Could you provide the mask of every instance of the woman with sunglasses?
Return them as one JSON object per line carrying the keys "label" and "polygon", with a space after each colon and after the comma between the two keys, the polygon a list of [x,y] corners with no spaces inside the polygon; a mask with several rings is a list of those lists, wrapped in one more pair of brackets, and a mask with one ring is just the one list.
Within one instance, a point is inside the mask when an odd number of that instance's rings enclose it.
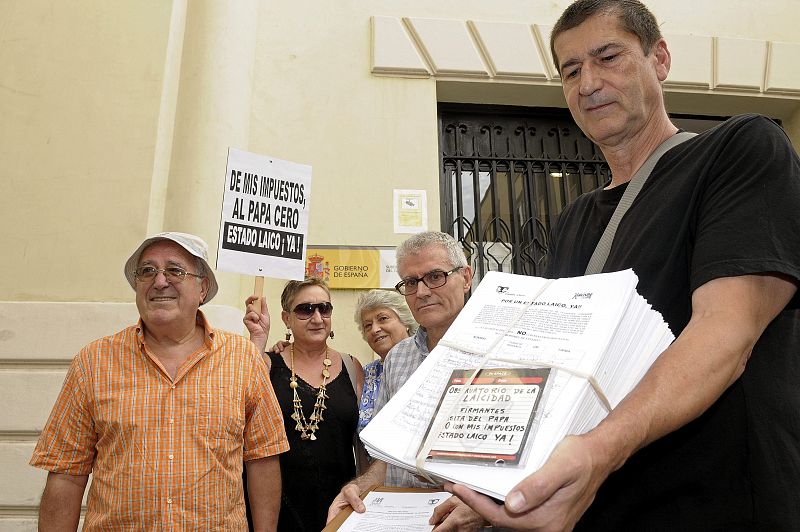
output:
{"label": "woman with sunglasses", "polygon": [[[283,413],[286,431],[291,449],[280,456],[282,483],[282,497],[278,528],[282,531],[318,531],[325,527],[328,507],[343,485],[356,475],[353,444],[358,418],[357,399],[360,395],[363,382],[363,370],[357,360],[330,347],[327,342],[333,335],[331,327],[332,306],[328,287],[320,280],[311,278],[303,281],[290,281],[285,285],[281,298],[281,319],[287,327],[287,340],[292,340],[281,353],[267,353],[271,381]],[[269,330],[269,316],[263,303],[260,314],[254,306],[255,296],[247,299],[247,311],[244,321],[256,346],[263,352]],[[347,365],[352,367],[356,377],[352,380]]]}

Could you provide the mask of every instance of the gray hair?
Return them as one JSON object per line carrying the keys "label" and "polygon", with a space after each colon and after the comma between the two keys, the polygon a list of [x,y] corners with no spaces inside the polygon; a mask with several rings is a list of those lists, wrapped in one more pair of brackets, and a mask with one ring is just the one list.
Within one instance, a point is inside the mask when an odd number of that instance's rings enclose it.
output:
{"label": "gray hair", "polygon": [[435,231],[429,231],[416,234],[406,240],[399,245],[396,250],[396,262],[399,273],[400,265],[409,255],[418,255],[426,248],[432,246],[440,246],[446,250],[451,267],[467,267],[468,263],[462,247],[451,234]]}
{"label": "gray hair", "polygon": [[356,305],[354,315],[354,319],[363,337],[364,333],[362,317],[363,312],[380,308],[387,308],[393,311],[408,330],[410,335],[414,334],[418,328],[418,324],[414,319],[404,297],[395,291],[374,289],[361,294]]}

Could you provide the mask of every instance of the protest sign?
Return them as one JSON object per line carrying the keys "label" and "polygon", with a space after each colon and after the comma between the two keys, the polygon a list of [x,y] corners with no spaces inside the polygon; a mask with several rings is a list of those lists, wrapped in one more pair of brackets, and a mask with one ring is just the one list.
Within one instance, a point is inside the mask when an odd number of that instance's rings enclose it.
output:
{"label": "protest sign", "polygon": [[450,380],[441,397],[431,428],[435,430],[432,442],[428,457],[437,460],[480,463],[484,462],[499,465],[513,465],[522,463],[526,442],[539,422],[535,418],[551,370],[547,368],[496,368],[481,370],[470,384],[471,370],[454,370]]}
{"label": "protest sign", "polygon": [[308,214],[310,202],[311,167],[279,159],[230,148],[228,155],[217,258],[217,269],[251,275],[277,278],[303,280],[305,271],[306,237],[308,229]]}

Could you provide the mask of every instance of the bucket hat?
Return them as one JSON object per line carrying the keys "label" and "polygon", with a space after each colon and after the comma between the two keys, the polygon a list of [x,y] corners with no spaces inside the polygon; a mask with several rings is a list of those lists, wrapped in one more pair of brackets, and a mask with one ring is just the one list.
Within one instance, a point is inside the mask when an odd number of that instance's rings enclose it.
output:
{"label": "bucket hat", "polygon": [[193,256],[202,260],[206,270],[205,274],[209,281],[209,290],[202,304],[209,302],[214,297],[218,290],[218,285],[213,272],[208,262],[208,247],[205,241],[197,236],[185,233],[175,232],[162,232],[146,239],[142,243],[126,262],[124,272],[126,278],[133,289],[136,290],[136,280],[134,272],[139,263],[142,252],[149,246],[154,243],[161,240],[169,240],[178,244]]}

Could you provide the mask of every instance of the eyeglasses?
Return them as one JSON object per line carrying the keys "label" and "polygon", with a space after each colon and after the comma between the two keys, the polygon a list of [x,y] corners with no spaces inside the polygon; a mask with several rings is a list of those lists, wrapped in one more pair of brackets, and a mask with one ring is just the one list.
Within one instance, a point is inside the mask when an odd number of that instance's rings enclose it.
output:
{"label": "eyeglasses", "polygon": [[309,320],[314,314],[318,309],[322,318],[328,318],[332,316],[333,305],[329,302],[323,302],[314,304],[308,303],[302,303],[297,305],[292,311],[298,319],[305,320]]}
{"label": "eyeglasses", "polygon": [[175,284],[183,282],[187,275],[199,278],[203,278],[203,276],[188,272],[180,267],[173,266],[162,269],[158,269],[152,266],[142,266],[135,269],[134,272],[135,278],[139,281],[149,281],[154,279],[159,273],[163,273],[169,282]]}
{"label": "eyeglasses", "polygon": [[463,266],[458,266],[449,271],[434,270],[427,273],[423,276],[418,278],[409,277],[404,279],[394,287],[401,295],[411,295],[417,292],[418,286],[420,281],[424,283],[430,289],[441,287],[447,282],[447,278],[453,273],[463,268]]}

